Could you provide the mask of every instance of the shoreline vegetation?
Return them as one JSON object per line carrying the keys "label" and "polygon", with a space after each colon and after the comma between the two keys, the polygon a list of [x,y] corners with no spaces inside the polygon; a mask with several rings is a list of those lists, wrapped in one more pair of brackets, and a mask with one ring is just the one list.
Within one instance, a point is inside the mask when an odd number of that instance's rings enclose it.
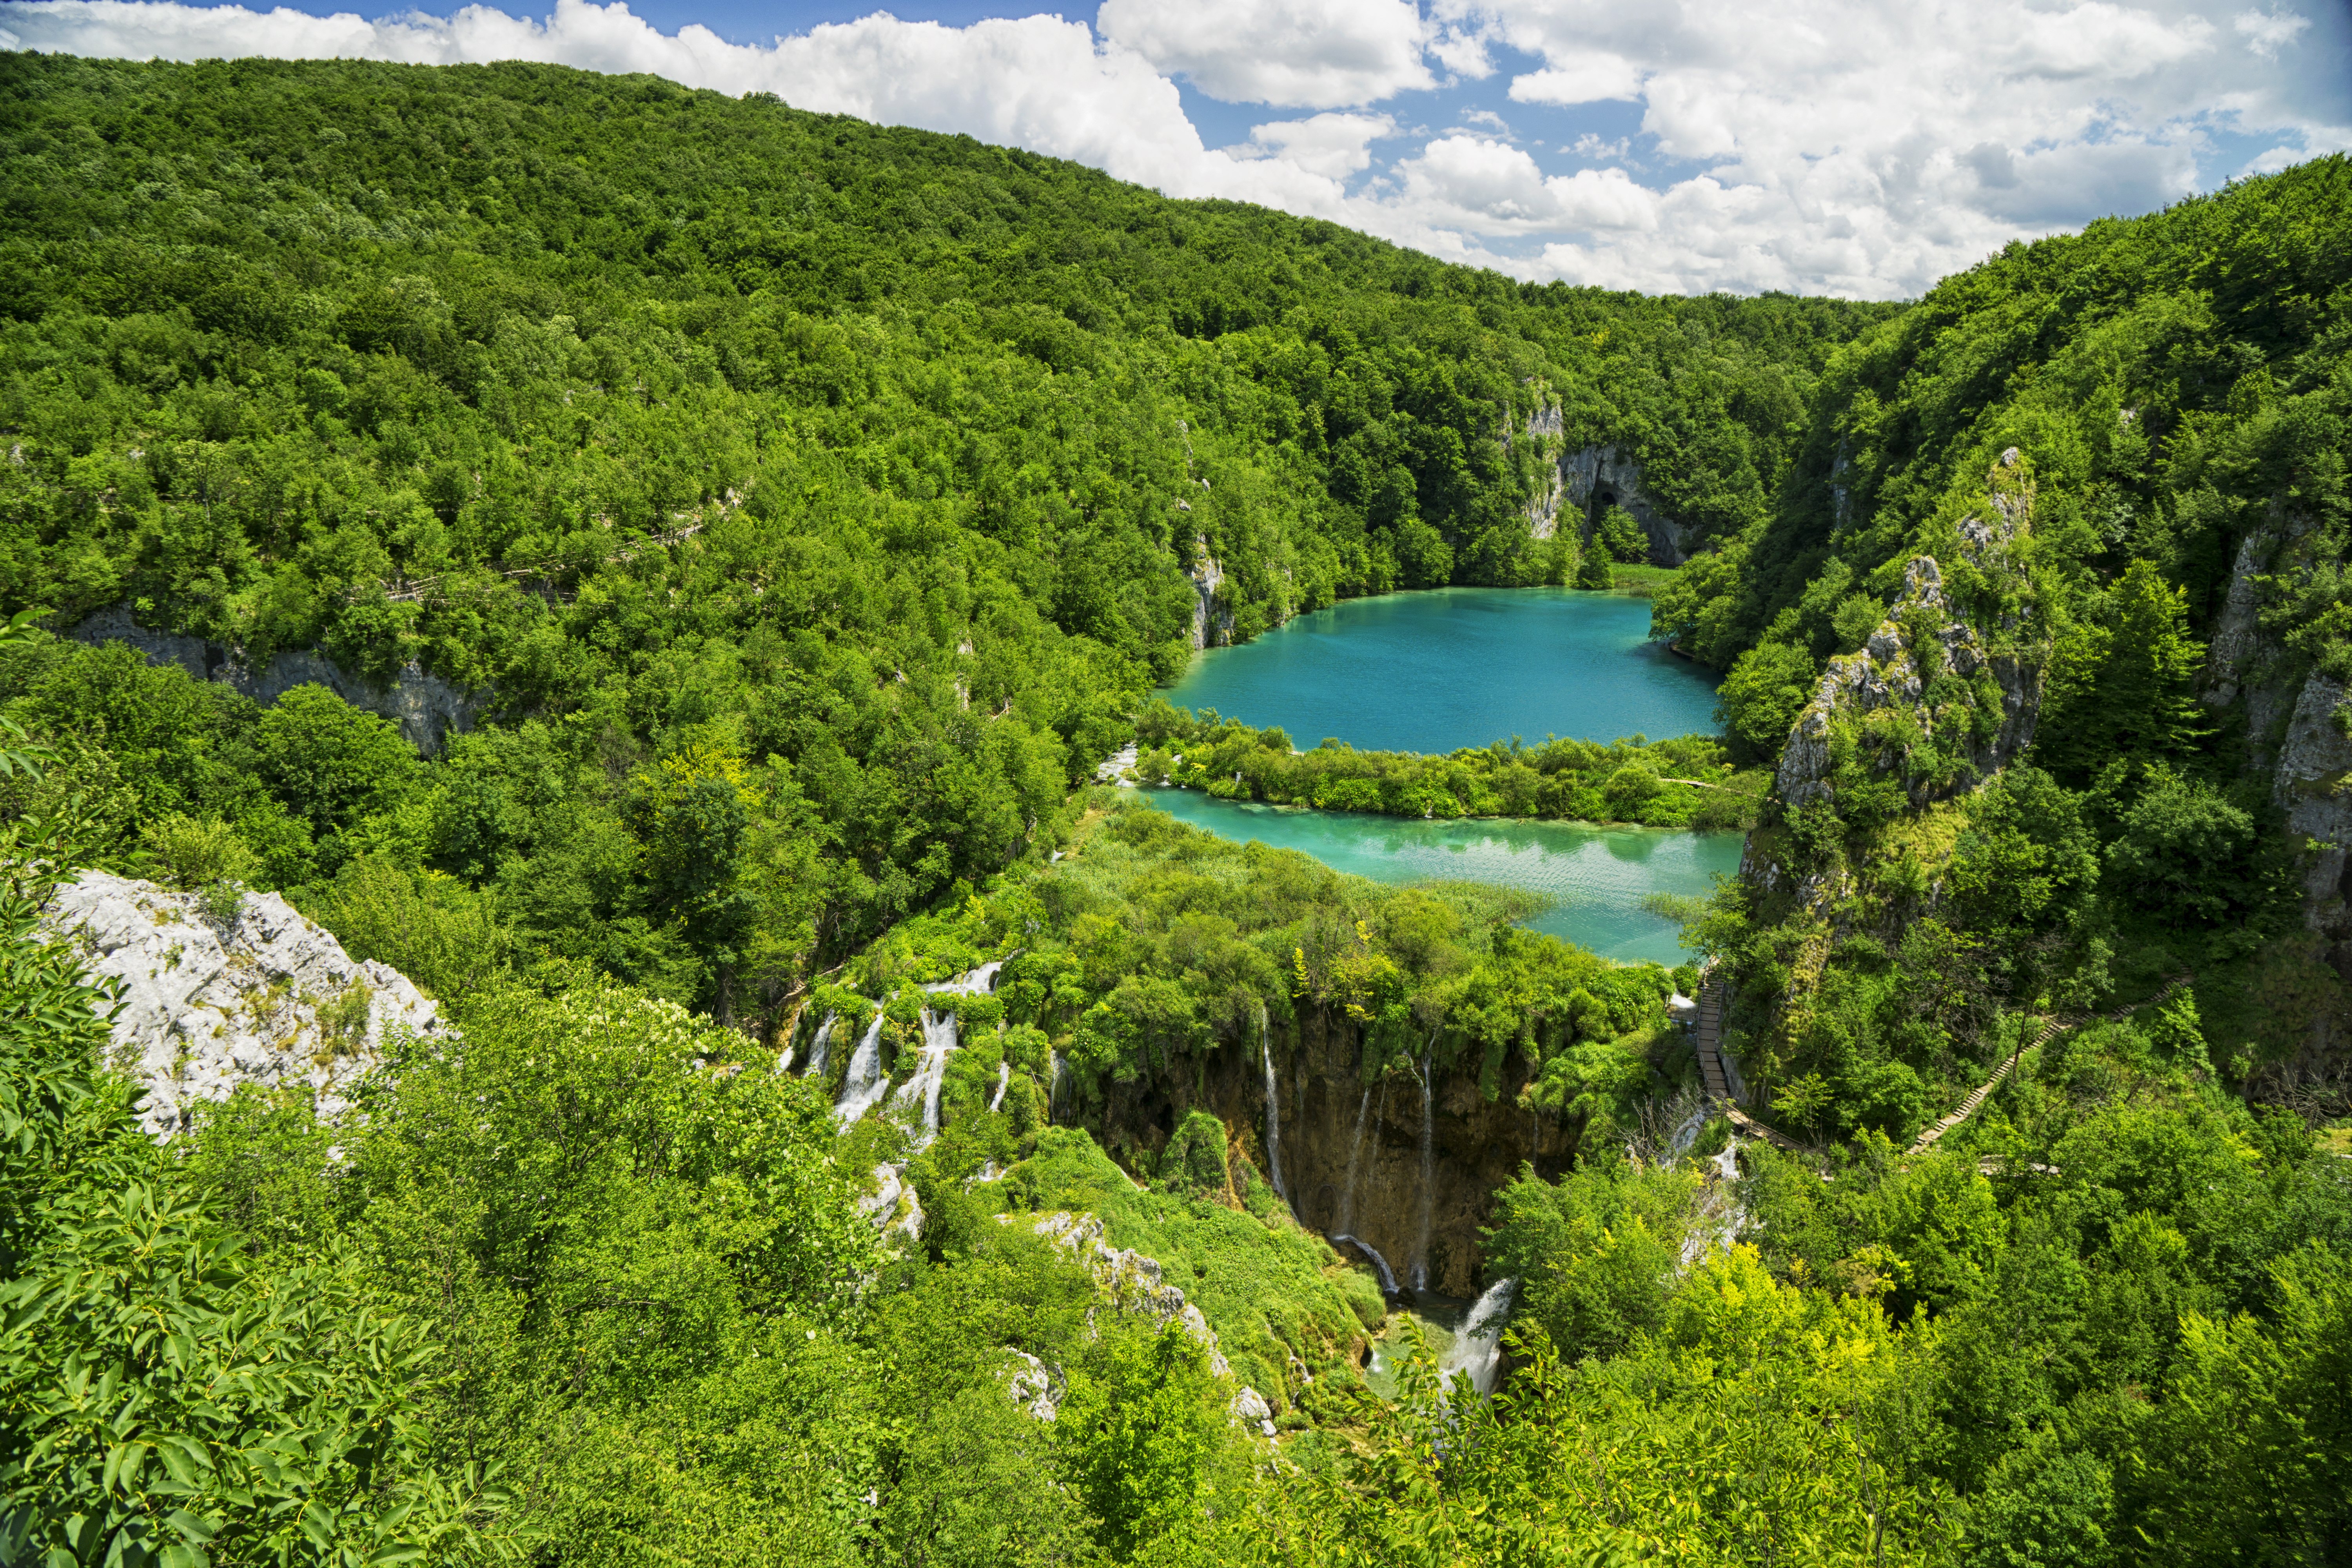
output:
{"label": "shoreline vegetation", "polygon": [[1199,789],[1219,799],[1422,819],[1507,818],[1714,831],[1751,829],[1770,780],[1769,768],[1735,768],[1724,742],[1696,734],[1653,742],[1639,734],[1604,743],[1556,737],[1530,746],[1517,736],[1446,753],[1359,750],[1332,737],[1302,751],[1280,727],[1258,729],[1205,709],[1197,715],[1156,698],[1136,719],[1138,756],[1130,773],[1140,784]]}

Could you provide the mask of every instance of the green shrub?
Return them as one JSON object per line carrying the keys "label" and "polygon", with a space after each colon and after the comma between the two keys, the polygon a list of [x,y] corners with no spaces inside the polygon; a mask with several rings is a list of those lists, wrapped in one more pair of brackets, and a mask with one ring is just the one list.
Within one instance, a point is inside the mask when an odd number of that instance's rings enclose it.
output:
{"label": "green shrub", "polygon": [[251,878],[257,867],[257,858],[231,825],[216,818],[190,816],[174,811],[148,823],[142,834],[142,842],[167,885],[184,892],[220,882]]}

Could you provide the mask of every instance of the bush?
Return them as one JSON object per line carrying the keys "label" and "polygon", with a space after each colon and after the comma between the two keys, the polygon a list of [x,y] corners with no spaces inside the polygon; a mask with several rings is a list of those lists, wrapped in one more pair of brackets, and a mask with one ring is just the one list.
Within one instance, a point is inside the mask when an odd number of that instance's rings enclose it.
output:
{"label": "bush", "polygon": [[1817,671],[1811,658],[1802,648],[1765,642],[1741,655],[1733,664],[1717,692],[1717,715],[1737,745],[1752,757],[1769,757],[1777,754],[1811,696]]}
{"label": "bush", "polygon": [[385,962],[433,996],[454,1002],[481,990],[507,970],[513,943],[509,931],[498,921],[491,894],[470,890],[452,879],[431,872],[413,873],[382,859],[363,858],[349,862],[331,883],[305,900],[305,911],[334,935],[354,959]]}
{"label": "bush", "polygon": [[2107,850],[2108,874],[2119,891],[2141,908],[2166,915],[2171,924],[2220,924],[2253,903],[2259,892],[2253,866],[2257,827],[2252,816],[2210,785],[2162,766],[2152,767],[2139,799],[2125,813],[2122,834]]}
{"label": "bush", "polygon": [[257,858],[231,825],[213,817],[197,818],[172,812],[149,824],[142,831],[142,839],[168,886],[187,892],[218,882],[250,878],[257,868]]}

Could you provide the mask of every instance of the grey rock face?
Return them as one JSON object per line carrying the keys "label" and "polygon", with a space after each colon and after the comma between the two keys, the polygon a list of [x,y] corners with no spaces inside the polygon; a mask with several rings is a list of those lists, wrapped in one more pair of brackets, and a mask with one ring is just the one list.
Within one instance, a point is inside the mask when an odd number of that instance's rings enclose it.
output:
{"label": "grey rock face", "polygon": [[1903,623],[1917,611],[1926,610],[1943,666],[1966,681],[1989,671],[2001,694],[2001,722],[1990,739],[1967,733],[1961,750],[1975,772],[1942,792],[1922,784],[1912,790],[1916,805],[1991,776],[2030,745],[2038,716],[2042,672],[2026,669],[2013,657],[1988,655],[1975,629],[1953,615],[1943,595],[1941,572],[1932,558],[1919,555],[1906,566],[1903,596],[1859,652],[1832,659],[1813,699],[1801,714],[1782,753],[1775,788],[1790,805],[1803,805],[1829,792],[1830,729],[1839,716],[1858,717],[1884,708],[1906,708],[1931,731],[1935,718],[1922,710],[1927,674]]}
{"label": "grey rock face", "polygon": [[1050,1423],[1056,1418],[1060,1404],[1066,1391],[1063,1374],[1032,1353],[1017,1349],[1009,1349],[1006,1373],[1008,1392],[1013,1400],[1037,1419]]}
{"label": "grey rock face", "polygon": [[1566,504],[1576,512],[1588,531],[1611,503],[1624,509],[1641,525],[1650,541],[1650,563],[1679,567],[1696,549],[1703,537],[1697,529],[1668,515],[1643,488],[1642,466],[1629,455],[1613,447],[1587,447],[1563,456],[1558,467]]}
{"label": "grey rock face", "polygon": [[79,948],[94,980],[116,982],[123,1005],[113,1022],[110,1064],[134,1076],[147,1089],[137,1109],[143,1125],[160,1142],[189,1130],[197,1103],[226,1100],[239,1086],[302,1083],[312,1088],[320,1118],[331,1121],[344,1113],[349,1086],[375,1063],[392,1030],[431,1038],[447,1032],[437,1007],[396,971],[380,963],[352,961],[335,940],[274,893],[248,894],[234,918],[218,927],[206,918],[197,895],[173,893],[153,884],[91,870],[58,890],[43,913],[44,929]]}
{"label": "grey rock face", "polygon": [[2346,698],[2345,687],[2317,673],[2304,682],[2280,749],[2273,782],[2273,800],[2285,810],[2288,845],[2303,850],[2297,860],[2303,884],[2305,921],[2309,929],[2340,938],[2345,934],[2347,854],[2352,851],[2352,742],[2335,721],[2334,713]]}
{"label": "grey rock face", "polygon": [[1216,599],[1225,579],[1221,564],[1209,552],[1206,537],[1196,537],[1196,563],[1187,571],[1196,594],[1191,637],[1192,645],[1196,650],[1223,644],[1231,641],[1232,615],[1217,605]]}
{"label": "grey rock face", "polygon": [[1967,731],[1960,749],[1974,773],[1940,790],[1922,783],[1912,789],[1915,805],[1970,786],[2003,768],[2030,744],[2038,718],[2042,672],[2025,668],[2013,657],[1989,655],[1974,627],[1956,616],[1944,599],[1941,571],[1931,557],[1918,556],[1906,565],[1903,596],[1859,652],[1832,659],[1811,701],[1801,713],[1782,752],[1775,785],[1788,805],[1804,805],[1829,793],[1830,734],[1833,721],[1890,708],[1906,709],[1932,734],[1935,717],[1922,707],[1927,671],[1903,623],[1925,610],[1941,665],[1967,682],[1989,671],[2000,694],[2001,723],[1990,738]]}
{"label": "grey rock face", "polygon": [[2209,646],[2206,676],[2209,685],[2201,696],[2207,705],[2221,709],[2234,700],[2265,652],[2258,618],[2260,593],[2256,578],[2263,569],[2275,544],[2275,537],[2268,529],[2256,529],[2241,543],[2224,604]]}
{"label": "grey rock face", "polygon": [[92,644],[121,640],[142,650],[152,664],[177,664],[196,678],[224,683],[256,701],[268,705],[298,686],[315,683],[326,687],[351,705],[396,721],[405,739],[424,755],[436,755],[448,733],[463,733],[473,727],[488,693],[465,691],[424,670],[414,660],[402,668],[390,688],[379,688],[351,675],[316,651],[280,651],[257,669],[236,650],[194,637],[139,627],[128,605],[117,605],[86,618],[64,634],[71,639]]}
{"label": "grey rock face", "polygon": [[[1527,519],[1531,539],[1546,540],[1554,536],[1565,489],[1562,464],[1550,458],[1564,438],[1564,417],[1559,405],[1547,402],[1531,415],[1524,436],[1535,444],[1538,456],[1546,459],[1538,477],[1537,489],[1528,503]],[[1507,426],[1502,434],[1507,451],[1512,444],[1512,432]]]}
{"label": "grey rock face", "polygon": [[856,1200],[857,1208],[874,1224],[886,1241],[895,1237],[908,1246],[919,1241],[926,1215],[913,1187],[903,1181],[903,1164],[881,1163],[872,1169],[877,1191]]}

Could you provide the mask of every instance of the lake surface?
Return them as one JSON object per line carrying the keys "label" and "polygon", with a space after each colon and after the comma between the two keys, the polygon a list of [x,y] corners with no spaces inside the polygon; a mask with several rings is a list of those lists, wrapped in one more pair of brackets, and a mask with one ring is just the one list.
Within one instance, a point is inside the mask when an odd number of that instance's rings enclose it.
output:
{"label": "lake surface", "polygon": [[1164,694],[1175,705],[1286,731],[1301,750],[1332,736],[1358,748],[1444,752],[1518,735],[1534,743],[1549,734],[1604,742],[1641,734],[1651,740],[1713,731],[1716,674],[1649,642],[1649,600],[1552,588],[1446,588],[1349,601],[1304,616],[1241,647],[1205,650]]}
{"label": "lake surface", "polygon": [[1743,841],[1738,833],[1697,834],[1654,828],[1607,828],[1568,823],[1486,819],[1432,821],[1289,808],[1221,800],[1188,788],[1137,791],[1150,806],[1232,840],[1300,850],[1339,870],[1391,884],[1434,878],[1490,882],[1543,891],[1559,900],[1554,909],[1527,923],[1620,963],[1685,963],[1675,924],[1642,910],[1639,900],[1647,892],[1706,895],[1715,876],[1736,872]]}

